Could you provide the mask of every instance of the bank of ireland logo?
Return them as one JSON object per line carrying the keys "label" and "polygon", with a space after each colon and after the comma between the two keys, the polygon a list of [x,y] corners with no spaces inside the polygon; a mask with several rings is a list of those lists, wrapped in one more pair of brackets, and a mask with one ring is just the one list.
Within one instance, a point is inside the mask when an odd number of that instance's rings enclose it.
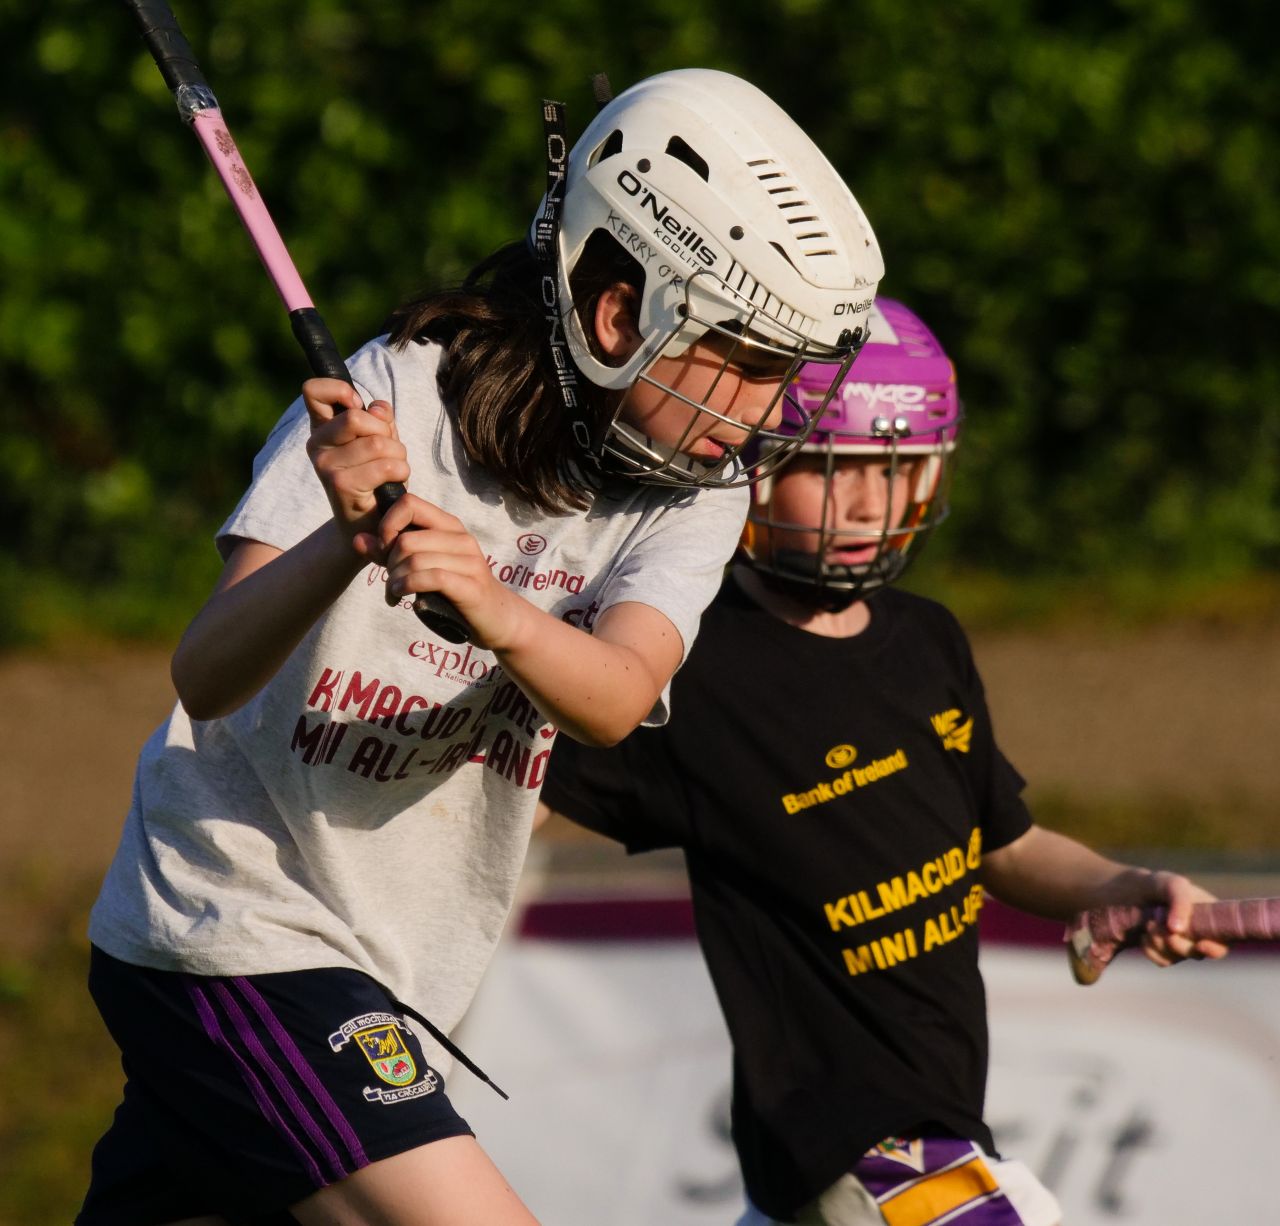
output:
{"label": "bank of ireland logo", "polygon": [[835,770],[843,770],[852,764],[857,756],[856,748],[848,744],[841,744],[833,747],[829,750],[824,759],[827,766]]}
{"label": "bank of ireland logo", "polygon": [[517,538],[516,545],[520,552],[528,557],[542,553],[547,548],[547,539],[541,535],[536,533],[527,533]]}

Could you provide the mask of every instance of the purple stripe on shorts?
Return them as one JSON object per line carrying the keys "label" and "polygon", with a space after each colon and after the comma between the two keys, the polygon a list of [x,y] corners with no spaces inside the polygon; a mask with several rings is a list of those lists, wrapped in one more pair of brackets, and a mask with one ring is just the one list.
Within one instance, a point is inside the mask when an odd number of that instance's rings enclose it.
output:
{"label": "purple stripe on shorts", "polygon": [[214,1043],[228,1052],[240,1069],[241,1076],[262,1113],[293,1148],[317,1187],[326,1187],[329,1181],[323,1175],[316,1161],[277,1110],[253,1069],[235,1049],[226,1037],[211,1005],[200,986],[190,979],[187,984],[188,991],[206,1032]]}
{"label": "purple stripe on shorts", "polygon": [[230,980],[243,994],[292,1066],[314,1097],[334,1130],[343,1140],[356,1170],[370,1163],[360,1140],[339,1106],[267,1002],[247,978],[238,977]]}
{"label": "purple stripe on shorts", "polygon": [[948,1137],[925,1137],[911,1140],[896,1146],[886,1141],[863,1156],[855,1166],[854,1172],[861,1183],[877,1199],[927,1174],[932,1174],[960,1164],[976,1155],[981,1156],[982,1150],[970,1140]]}
{"label": "purple stripe on shorts", "polygon": [[340,1156],[307,1106],[301,1099],[279,1064],[266,1049],[227,983],[215,979],[213,989],[235,1028],[237,1034],[286,1103],[297,1121],[327,1161],[334,1179],[341,1180],[351,1173],[345,1167]]}

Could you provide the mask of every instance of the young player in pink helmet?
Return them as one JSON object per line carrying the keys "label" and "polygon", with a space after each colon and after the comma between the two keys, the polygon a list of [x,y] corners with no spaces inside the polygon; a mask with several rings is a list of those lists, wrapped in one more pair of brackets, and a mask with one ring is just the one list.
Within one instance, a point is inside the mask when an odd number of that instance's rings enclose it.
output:
{"label": "young player in pink helmet", "polygon": [[799,432],[812,411],[821,414],[820,423],[789,468],[786,480],[771,486],[767,477],[756,490],[742,547],[754,571],[805,601],[839,609],[899,578],[933,531],[947,516],[950,469],[962,417],[952,363],[920,319],[897,301],[881,299],[872,311],[878,330],[829,401],[822,385],[830,372],[820,364],[805,365],[792,383],[789,405],[780,429]]}
{"label": "young player in pink helmet", "polygon": [[[999,751],[965,634],[945,607],[892,586],[947,512],[947,483],[961,424],[952,364],[924,324],[903,305],[880,298],[872,312],[871,337],[795,460],[755,490],[742,552],[706,617],[705,630],[674,686],[675,717],[662,729],[642,729],[611,750],[558,745],[543,794],[545,805],[638,851],[676,845],[685,851],[701,945],[734,1043],[733,1135],[751,1204],[740,1226],[785,1222],[839,1226],[885,1226],[913,1206],[912,1226],[1056,1226],[1061,1214],[1052,1195],[1018,1162],[999,1158],[982,1113],[987,1066],[987,1032],[976,923],[985,891],[1027,911],[1066,921],[1081,909],[1117,901],[1169,904],[1172,930],[1149,933],[1145,952],[1161,966],[1187,956],[1221,956],[1225,947],[1176,935],[1193,902],[1209,897],[1181,875],[1125,866],[1034,824],[1020,796],[1024,782]],[[792,388],[797,410],[805,405],[827,373],[807,368]]]}

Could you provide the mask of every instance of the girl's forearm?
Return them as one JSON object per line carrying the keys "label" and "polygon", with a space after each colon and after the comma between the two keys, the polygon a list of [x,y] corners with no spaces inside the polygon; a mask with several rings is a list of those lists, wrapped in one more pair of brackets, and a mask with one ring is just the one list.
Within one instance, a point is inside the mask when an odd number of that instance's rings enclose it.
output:
{"label": "girl's forearm", "polygon": [[226,715],[243,705],[269,681],[317,620],[368,562],[357,554],[332,520],[283,553],[259,542],[242,541],[229,560],[218,588],[191,622],[177,648],[171,666],[172,679],[183,706],[192,718],[206,720]]}
{"label": "girl's forearm", "polygon": [[1011,844],[983,857],[982,882],[1000,900],[1025,911],[1051,919],[1068,921],[1081,910],[1116,903],[1144,904],[1161,898],[1155,872],[1108,859],[1077,841],[1035,825],[1025,835]]}
{"label": "girl's forearm", "polygon": [[[331,520],[285,553],[257,542],[243,541],[230,558],[218,589],[192,621],[175,652],[171,672],[179,696],[189,715],[201,721],[226,715],[245,703],[267,683],[318,619],[369,561],[358,554]],[[519,629],[495,654],[503,668],[548,720],[576,739],[595,745],[615,744],[648,715],[683,652],[679,634],[665,616],[647,606],[631,603],[614,606],[599,617],[594,634],[587,634],[517,597]]]}
{"label": "girl's forearm", "polygon": [[679,635],[665,616],[643,605],[627,603],[611,607],[598,621],[591,635],[528,605],[522,633],[514,645],[496,651],[500,664],[546,718],[575,739],[590,745],[605,746],[616,744],[648,715],[679,660],[682,651]]}

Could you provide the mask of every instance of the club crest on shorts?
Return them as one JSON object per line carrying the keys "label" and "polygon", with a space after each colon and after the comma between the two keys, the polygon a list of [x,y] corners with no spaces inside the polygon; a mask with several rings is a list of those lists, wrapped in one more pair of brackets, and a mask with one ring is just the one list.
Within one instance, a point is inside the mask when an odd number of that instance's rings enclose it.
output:
{"label": "club crest on shorts", "polygon": [[924,1141],[919,1138],[910,1138],[889,1137],[884,1139],[867,1151],[866,1157],[878,1157],[902,1164],[922,1174],[925,1168]]}
{"label": "club crest on shorts", "polygon": [[408,1084],[414,1080],[417,1070],[412,1055],[404,1044],[396,1023],[360,1030],[353,1036],[378,1077],[391,1085],[400,1086]]}
{"label": "club crest on shorts", "polygon": [[396,1089],[387,1091],[377,1086],[364,1086],[363,1095],[367,1101],[389,1104],[431,1093],[438,1089],[439,1079],[434,1070],[425,1067],[425,1075],[419,1081],[417,1064],[402,1035],[408,1029],[403,1020],[391,1013],[373,1012],[349,1020],[337,1031],[329,1035],[329,1045],[334,1052],[340,1051],[348,1042],[354,1041],[379,1079]]}

